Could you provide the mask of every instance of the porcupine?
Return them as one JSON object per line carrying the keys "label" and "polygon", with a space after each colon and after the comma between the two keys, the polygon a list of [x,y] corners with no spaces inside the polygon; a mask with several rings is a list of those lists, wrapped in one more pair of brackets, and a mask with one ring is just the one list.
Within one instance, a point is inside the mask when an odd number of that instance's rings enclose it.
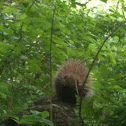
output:
{"label": "porcupine", "polygon": [[61,101],[72,104],[76,104],[76,96],[75,96],[76,94],[80,96],[84,96],[85,97],[90,91],[90,86],[88,86],[86,85],[91,83],[90,82],[88,79],[86,82],[83,88],[83,83],[86,76],[88,72],[86,66],[81,63],[77,61],[68,61],[63,65],[62,65],[58,72],[56,77],[55,80],[55,87],[56,95]]}
{"label": "porcupine", "polygon": [[[90,93],[90,85],[88,88],[87,84],[91,83],[89,82],[91,81],[87,80],[83,88],[83,83],[88,72],[86,66],[81,63],[77,61],[68,61],[64,65],[63,64],[59,70],[55,79],[56,97],[55,96],[51,98],[52,97],[43,97],[35,101],[34,103],[29,109],[25,110],[19,114],[20,116],[20,117],[24,115],[28,115],[31,113],[30,110],[36,110],[41,112],[44,111],[50,111],[51,106],[53,106],[52,112],[53,118],[53,122],[55,126],[79,126],[81,125],[75,118],[76,115],[74,111],[74,108],[76,104],[76,94],[84,97]],[[7,118],[3,123],[7,126],[11,126],[15,125],[15,126],[19,125],[11,118]],[[24,126],[30,126],[30,124],[21,124]],[[51,99],[53,104],[50,104],[50,101]],[[39,125],[37,124],[35,124],[35,126]],[[58,102],[61,101],[63,102]],[[66,104],[67,103],[69,104]]]}

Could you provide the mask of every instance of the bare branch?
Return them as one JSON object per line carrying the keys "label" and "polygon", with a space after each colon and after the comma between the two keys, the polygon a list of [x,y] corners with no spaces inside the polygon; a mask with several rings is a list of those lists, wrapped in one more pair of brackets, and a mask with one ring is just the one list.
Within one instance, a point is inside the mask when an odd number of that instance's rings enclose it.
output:
{"label": "bare branch", "polygon": [[[50,37],[51,35],[50,42],[50,85],[51,87],[50,94],[51,98],[53,94],[53,89],[52,76],[52,50],[53,36],[53,32],[54,18],[56,8],[54,6],[52,19],[51,26],[51,33]],[[50,119],[52,122],[52,107],[51,105],[50,112]],[[49,102],[52,104],[52,101]]]}

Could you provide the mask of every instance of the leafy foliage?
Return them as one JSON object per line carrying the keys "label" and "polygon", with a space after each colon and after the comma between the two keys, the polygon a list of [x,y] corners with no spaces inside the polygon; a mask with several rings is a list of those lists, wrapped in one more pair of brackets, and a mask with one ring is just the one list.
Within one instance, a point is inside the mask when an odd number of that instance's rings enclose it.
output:
{"label": "leafy foliage", "polygon": [[35,124],[43,126],[46,124],[51,125],[49,126],[54,126],[52,122],[48,120],[44,119],[46,118],[50,115],[49,114],[46,110],[45,112],[31,111],[32,115],[23,115],[23,116],[19,121],[18,117],[16,118],[15,116],[15,120],[14,118],[15,122],[17,122],[19,124]]}
{"label": "leafy foliage", "polygon": [[[114,28],[124,20],[125,20],[126,4],[124,0],[115,1],[111,7],[107,11],[94,6],[89,8],[91,0],[88,1],[83,4],[72,0],[69,2],[61,0],[42,0],[33,1],[23,0],[19,0],[9,1],[1,0],[0,5],[0,63],[0,119],[1,121],[10,116],[14,117],[15,114],[31,105],[34,100],[41,96],[46,96],[50,94],[50,87],[49,83],[50,77],[50,47],[51,31],[53,12],[54,8],[55,8],[53,32],[52,58],[53,68],[52,73],[54,77],[59,66],[61,64],[66,60],[71,59],[76,59],[82,61],[87,58],[86,63],[89,68],[102,43],[108,34],[112,32]],[[85,99],[83,103],[82,115],[86,124],[99,126],[103,124],[110,126],[122,126],[126,125],[126,88],[125,84],[126,78],[126,66],[125,68],[126,61],[125,57],[126,57],[125,49],[126,45],[126,32],[125,34],[126,24],[125,24],[117,31],[111,35],[102,49],[94,66],[91,72],[91,78],[93,82],[94,96],[89,100]],[[46,120],[45,117],[40,119],[40,113],[33,112],[33,115],[29,116],[24,115],[20,122],[21,123],[31,123],[31,119],[33,120],[32,124],[36,123],[36,121],[40,123],[47,123],[52,126],[52,123]],[[105,4],[109,0],[100,0]]]}

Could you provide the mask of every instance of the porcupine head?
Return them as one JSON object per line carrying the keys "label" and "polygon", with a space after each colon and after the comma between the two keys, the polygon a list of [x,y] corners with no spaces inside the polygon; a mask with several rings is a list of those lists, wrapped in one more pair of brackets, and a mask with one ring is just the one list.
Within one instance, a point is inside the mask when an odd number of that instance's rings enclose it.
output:
{"label": "porcupine head", "polygon": [[85,66],[79,62],[77,61],[69,61],[67,62],[63,65],[61,67],[59,70],[55,79],[55,87],[56,95],[61,101],[66,102],[72,104],[76,104],[76,97],[75,95],[85,96],[88,95],[89,89],[90,91],[90,86],[86,85],[90,83],[90,82],[88,79],[86,82],[83,88],[83,83],[85,78],[87,74],[87,70]]}

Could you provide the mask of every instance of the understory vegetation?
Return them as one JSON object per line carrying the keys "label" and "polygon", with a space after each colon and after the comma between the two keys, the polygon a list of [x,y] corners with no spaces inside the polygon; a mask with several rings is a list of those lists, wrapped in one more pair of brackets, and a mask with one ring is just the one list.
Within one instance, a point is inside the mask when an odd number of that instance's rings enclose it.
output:
{"label": "understory vegetation", "polygon": [[[126,126],[126,19],[125,15],[126,11],[126,4],[125,0],[106,0],[96,1],[88,0],[82,3],[74,0],[64,1],[66,0],[1,0],[0,5],[0,123],[9,117],[13,117],[19,124],[27,124],[31,118],[24,116],[24,121],[23,119],[18,122],[18,118],[16,114],[28,108],[33,102],[35,100],[42,96],[54,95],[54,89],[51,95],[50,91],[54,86],[54,80],[59,66],[68,60],[76,60],[82,62],[90,69],[94,60],[94,64],[90,72],[90,80],[92,81],[93,95],[91,98],[85,98],[82,103],[81,115],[85,123],[89,126]],[[46,111],[41,113],[42,118],[38,118],[38,121],[41,122],[41,126],[45,124],[54,125],[46,119],[50,114]],[[33,117],[40,113],[36,111],[32,111]],[[34,121],[32,117],[32,122],[34,125]],[[111,5],[107,6],[110,1]],[[78,109],[74,110],[78,113]],[[78,117],[77,121],[81,121]],[[50,85],[51,82],[53,85]]]}

